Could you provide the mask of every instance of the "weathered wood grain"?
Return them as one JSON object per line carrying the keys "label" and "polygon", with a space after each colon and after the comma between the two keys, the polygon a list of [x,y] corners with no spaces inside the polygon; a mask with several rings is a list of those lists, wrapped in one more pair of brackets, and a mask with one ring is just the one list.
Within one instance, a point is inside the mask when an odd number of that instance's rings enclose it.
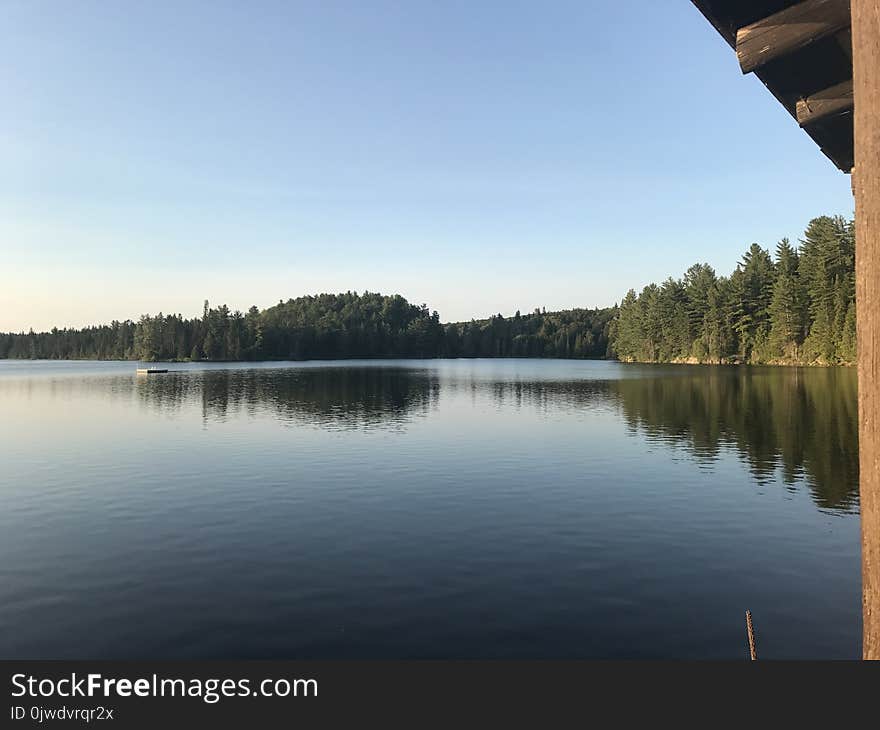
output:
{"label": "weathered wood grain", "polygon": [[880,660],[880,127],[877,122],[880,117],[880,3],[876,0],[852,0],[852,17],[855,107],[854,113],[855,147],[854,187],[856,202],[856,299],[857,306],[860,503],[862,543],[863,605],[863,658]]}
{"label": "weathered wood grain", "polygon": [[832,115],[852,111],[853,107],[853,80],[848,80],[798,101],[796,107],[796,115],[798,123],[802,127]]}
{"label": "weathered wood grain", "polygon": [[850,0],[806,0],[800,3],[738,30],[736,36],[736,53],[743,73],[748,73],[773,60],[805,46],[814,41],[842,30],[850,24]]}

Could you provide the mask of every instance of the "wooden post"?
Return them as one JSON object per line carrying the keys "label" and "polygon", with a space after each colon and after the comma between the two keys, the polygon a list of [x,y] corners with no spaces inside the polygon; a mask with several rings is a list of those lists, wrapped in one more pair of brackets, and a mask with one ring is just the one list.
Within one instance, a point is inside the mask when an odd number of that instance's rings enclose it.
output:
{"label": "wooden post", "polygon": [[746,618],[747,633],[750,655],[750,659],[753,661],[757,660],[756,644],[755,639],[752,618],[750,610],[746,610],[745,614]]}
{"label": "wooden post", "polygon": [[851,0],[853,42],[855,166],[853,184],[856,206],[856,285],[858,353],[860,500],[862,542],[863,608],[863,659],[880,659],[880,4],[875,0]]}

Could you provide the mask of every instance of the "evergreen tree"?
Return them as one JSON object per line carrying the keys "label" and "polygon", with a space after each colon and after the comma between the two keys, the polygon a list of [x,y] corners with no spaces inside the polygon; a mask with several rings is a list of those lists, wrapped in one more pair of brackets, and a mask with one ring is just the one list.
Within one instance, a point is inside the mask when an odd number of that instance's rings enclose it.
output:
{"label": "evergreen tree", "polygon": [[799,264],[797,252],[786,238],[777,245],[776,256],[776,281],[773,288],[769,310],[770,326],[767,359],[782,359],[798,360],[804,332],[804,309],[802,288],[798,275]]}
{"label": "evergreen tree", "polygon": [[637,296],[634,291],[627,292],[609,329],[609,351],[626,360],[668,361],[690,356],[702,362],[792,362],[853,363],[856,351],[854,264],[855,249],[853,221],[825,216],[811,220],[798,251],[785,238],[778,244],[774,261],[763,247],[753,243],[729,278],[718,277],[708,264],[696,264],[687,270],[682,281],[669,279],[661,286],[649,285]]}

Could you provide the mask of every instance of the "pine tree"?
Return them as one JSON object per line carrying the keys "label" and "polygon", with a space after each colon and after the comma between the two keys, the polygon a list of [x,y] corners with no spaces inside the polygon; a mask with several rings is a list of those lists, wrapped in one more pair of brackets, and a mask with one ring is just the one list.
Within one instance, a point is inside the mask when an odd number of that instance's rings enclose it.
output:
{"label": "pine tree", "polygon": [[803,339],[803,298],[800,281],[798,277],[798,254],[786,238],[778,244],[776,251],[776,268],[777,276],[773,288],[769,310],[770,328],[766,359],[781,359],[797,360],[799,356],[799,349]]}
{"label": "pine tree", "polygon": [[692,353],[697,358],[702,360],[707,354],[706,340],[704,330],[704,324],[709,308],[709,300],[711,293],[717,286],[717,279],[714,269],[706,263],[692,265],[685,274],[684,281],[690,345]]}

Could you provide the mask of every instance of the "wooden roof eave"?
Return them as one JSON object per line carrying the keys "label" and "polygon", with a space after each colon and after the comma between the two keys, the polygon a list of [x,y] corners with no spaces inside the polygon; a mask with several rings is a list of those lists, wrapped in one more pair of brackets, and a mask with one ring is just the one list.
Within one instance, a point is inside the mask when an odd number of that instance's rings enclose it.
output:
{"label": "wooden roof eave", "polygon": [[691,0],[736,53],[743,73],[754,73],[839,169],[849,172],[853,165],[852,57],[849,0]]}

